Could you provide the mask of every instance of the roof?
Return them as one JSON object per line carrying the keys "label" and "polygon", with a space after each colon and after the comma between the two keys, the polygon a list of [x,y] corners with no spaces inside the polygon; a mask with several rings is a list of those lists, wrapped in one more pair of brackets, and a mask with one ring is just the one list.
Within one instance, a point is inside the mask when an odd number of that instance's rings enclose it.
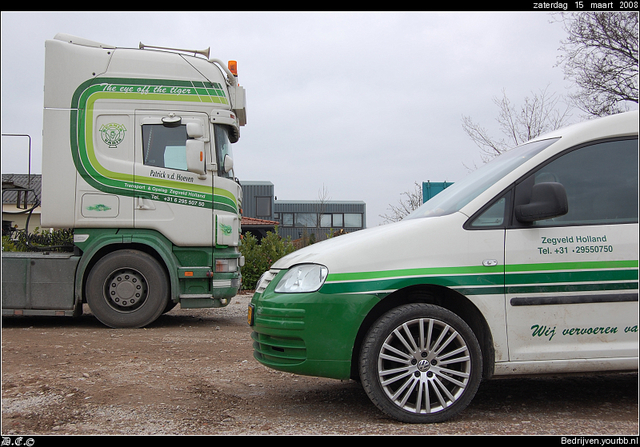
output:
{"label": "roof", "polygon": [[279,223],[279,222],[267,220],[248,217],[243,216],[241,222],[242,227],[248,226],[259,227],[257,226],[273,227],[280,224]]}
{"label": "roof", "polygon": [[[41,174],[2,174],[2,204],[16,204],[19,189],[20,190],[29,189],[33,189],[37,197],[41,197],[41,191],[42,181]],[[28,196],[28,203],[35,203],[35,195],[30,193]]]}
{"label": "roof", "polygon": [[257,186],[255,185],[262,186],[274,186],[272,182],[268,181],[254,181],[242,180],[241,183],[244,187],[244,185],[251,186]]}

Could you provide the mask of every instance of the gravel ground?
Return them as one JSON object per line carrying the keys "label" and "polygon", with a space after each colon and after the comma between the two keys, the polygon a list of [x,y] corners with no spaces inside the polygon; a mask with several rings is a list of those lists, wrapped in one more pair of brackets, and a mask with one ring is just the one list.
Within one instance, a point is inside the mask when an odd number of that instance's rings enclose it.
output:
{"label": "gravel ground", "polygon": [[551,435],[572,436],[605,435],[638,435],[638,374],[502,379],[484,382],[468,409],[450,421],[434,425],[413,425],[400,423],[385,416],[372,405],[358,383],[292,375],[268,369],[253,360],[249,328],[246,323],[246,308],[251,296],[242,294],[224,309],[185,310],[175,309],[147,328],[131,330],[105,328],[90,313],[78,318],[3,318],[2,339],[2,434],[7,435],[167,435],[378,435]]}

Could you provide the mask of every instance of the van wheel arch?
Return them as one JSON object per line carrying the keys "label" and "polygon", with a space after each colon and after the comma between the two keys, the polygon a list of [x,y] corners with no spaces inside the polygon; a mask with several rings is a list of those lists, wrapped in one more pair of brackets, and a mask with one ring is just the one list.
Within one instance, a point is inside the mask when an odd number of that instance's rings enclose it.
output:
{"label": "van wheel arch", "polygon": [[368,330],[378,318],[392,309],[402,305],[413,303],[425,303],[437,305],[454,313],[464,320],[472,329],[480,344],[483,360],[483,378],[488,379],[493,376],[495,361],[495,353],[493,339],[488,325],[484,317],[477,307],[463,295],[446,287],[431,285],[419,285],[397,290],[380,301],[369,313],[365,318],[358,331],[353,347],[351,366],[351,376],[353,380],[359,381],[358,359],[363,340]]}

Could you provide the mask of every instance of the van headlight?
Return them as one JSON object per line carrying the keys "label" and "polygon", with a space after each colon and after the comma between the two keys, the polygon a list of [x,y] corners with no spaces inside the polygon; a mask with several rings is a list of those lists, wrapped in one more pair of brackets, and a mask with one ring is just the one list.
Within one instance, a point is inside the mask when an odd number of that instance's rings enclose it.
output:
{"label": "van headlight", "polygon": [[293,267],[282,277],[275,289],[275,293],[305,293],[317,291],[324,283],[328,274],[328,268],[322,265],[314,264],[302,264]]}

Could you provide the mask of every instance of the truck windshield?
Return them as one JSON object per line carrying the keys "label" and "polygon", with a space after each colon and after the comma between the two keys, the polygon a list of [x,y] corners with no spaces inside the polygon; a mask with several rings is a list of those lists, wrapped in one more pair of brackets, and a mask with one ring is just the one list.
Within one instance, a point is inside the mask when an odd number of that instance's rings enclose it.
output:
{"label": "truck windshield", "polygon": [[460,181],[455,183],[425,203],[410,214],[404,219],[441,216],[453,213],[458,211],[511,171],[519,166],[538,153],[558,140],[554,138],[524,144],[500,155],[470,174]]}

